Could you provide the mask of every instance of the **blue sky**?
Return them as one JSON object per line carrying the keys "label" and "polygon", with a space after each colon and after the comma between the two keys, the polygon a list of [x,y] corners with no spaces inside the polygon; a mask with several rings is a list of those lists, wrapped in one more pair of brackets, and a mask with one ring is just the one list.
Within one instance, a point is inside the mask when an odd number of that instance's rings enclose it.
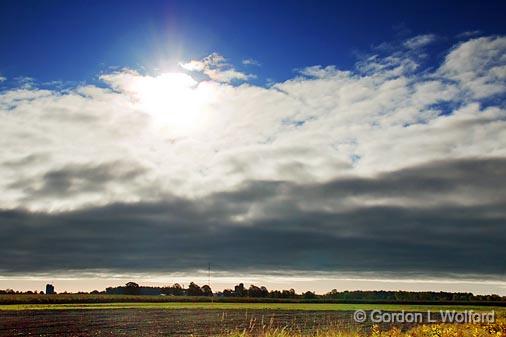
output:
{"label": "blue sky", "polygon": [[331,2],[254,3],[216,2],[4,1],[0,2],[0,233],[0,286],[31,286],[48,278],[76,281],[67,288],[97,287],[130,279],[159,283],[193,279],[201,281],[209,262],[225,287],[241,278],[289,289],[292,285],[324,291],[354,287],[362,289],[459,290],[506,294],[506,268],[502,260],[506,231],[506,30],[503,21],[505,2]]}
{"label": "blue sky", "polygon": [[[148,71],[174,67],[178,61],[193,58],[201,58],[213,52],[218,52],[236,63],[245,58],[255,59],[263,65],[256,70],[258,84],[265,83],[268,78],[278,81],[292,77],[294,69],[316,64],[323,65],[331,64],[346,69],[353,66],[358,55],[370,52],[371,48],[385,42],[399,41],[411,36],[430,33],[440,36],[439,44],[433,47],[443,49],[453,43],[456,35],[466,32],[477,31],[484,35],[504,34],[506,28],[503,22],[506,5],[503,1],[472,2],[438,1],[409,2],[401,1],[349,1],[319,2],[317,7],[313,1],[259,1],[239,3],[230,1],[142,1],[3,1],[0,5],[0,43],[3,47],[0,56],[0,74],[9,78],[28,76],[42,82],[59,80],[66,81],[95,81],[98,74],[112,67],[144,68]],[[434,59],[443,58],[442,54],[434,53]]]}

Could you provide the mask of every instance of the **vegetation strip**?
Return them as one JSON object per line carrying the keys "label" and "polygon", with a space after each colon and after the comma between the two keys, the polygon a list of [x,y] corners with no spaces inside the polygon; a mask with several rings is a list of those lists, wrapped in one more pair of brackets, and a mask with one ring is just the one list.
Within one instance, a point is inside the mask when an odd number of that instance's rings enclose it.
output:
{"label": "vegetation strip", "polygon": [[341,304],[319,303],[234,303],[186,302],[162,302],[158,303],[154,302],[119,302],[117,303],[76,303],[54,304],[8,304],[0,305],[0,310],[77,310],[84,309],[88,310],[95,309],[183,309],[190,309],[247,310],[300,310],[323,311],[351,311],[360,309],[365,310],[404,311],[425,311],[430,310],[435,312],[441,310],[453,310],[462,311],[466,310],[485,311],[494,310],[498,312],[505,312],[506,308],[485,306],[425,305],[376,304]]}

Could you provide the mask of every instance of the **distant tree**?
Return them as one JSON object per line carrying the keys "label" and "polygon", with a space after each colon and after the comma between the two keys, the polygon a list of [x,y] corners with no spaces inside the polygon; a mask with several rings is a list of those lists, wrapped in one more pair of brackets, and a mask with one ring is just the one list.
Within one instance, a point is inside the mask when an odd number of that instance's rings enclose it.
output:
{"label": "distant tree", "polygon": [[225,289],[222,294],[223,294],[224,297],[233,297],[234,295],[234,291],[231,289]]}
{"label": "distant tree", "polygon": [[260,287],[262,295],[261,297],[266,298],[269,296],[269,292],[267,288],[264,286],[262,286]]}
{"label": "distant tree", "polygon": [[180,284],[178,283],[174,283],[172,287],[172,294],[176,296],[180,296],[184,295],[184,290]]}
{"label": "distant tree", "polygon": [[129,295],[139,295],[140,293],[139,285],[137,283],[133,282],[128,282],[125,287],[125,293]]}
{"label": "distant tree", "polygon": [[278,290],[273,290],[269,293],[269,297],[274,298],[281,298],[281,294],[282,295],[280,291]]}
{"label": "distant tree", "polygon": [[188,288],[187,294],[190,296],[202,296],[203,294],[201,287],[196,284],[193,282],[191,282]]}
{"label": "distant tree", "polygon": [[310,291],[306,291],[303,295],[303,298],[306,299],[316,299],[317,297],[315,293]]}
{"label": "distant tree", "polygon": [[202,291],[202,295],[205,296],[213,296],[213,293],[211,287],[208,285],[204,285],[204,287],[203,285],[201,289]]}
{"label": "distant tree", "polygon": [[332,289],[332,290],[324,296],[332,298],[337,298],[339,293],[338,292],[336,289]]}
{"label": "distant tree", "polygon": [[234,296],[239,297],[245,297],[247,294],[246,290],[243,283],[240,283],[234,287]]}
{"label": "distant tree", "polygon": [[261,288],[254,285],[250,285],[249,289],[248,290],[248,296],[251,297],[262,297],[262,290]]}

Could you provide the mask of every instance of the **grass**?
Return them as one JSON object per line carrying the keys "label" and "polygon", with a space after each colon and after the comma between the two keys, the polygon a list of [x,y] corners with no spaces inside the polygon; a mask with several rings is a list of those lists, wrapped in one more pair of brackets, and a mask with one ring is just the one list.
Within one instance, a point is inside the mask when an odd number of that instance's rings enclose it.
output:
{"label": "grass", "polygon": [[[455,305],[422,305],[388,304],[308,303],[268,303],[204,302],[114,302],[112,303],[36,303],[0,304],[0,310],[80,310],[103,309],[162,309],[171,310],[184,309],[189,310],[193,309],[238,310],[274,310],[349,311],[359,310],[406,311],[424,312],[428,311],[451,310],[461,311],[465,310],[484,311],[496,310],[497,322],[489,324],[428,324],[416,326],[406,331],[402,331],[396,327],[383,330],[378,326],[352,324],[352,322],[338,322],[333,326],[323,326],[308,331],[304,331],[288,326],[284,328],[276,328],[268,324],[260,326],[250,323],[250,327],[239,331],[226,331],[217,337],[506,337],[506,307]],[[69,300],[71,296],[64,299]]]}
{"label": "grass", "polygon": [[448,305],[455,306],[459,305],[468,306],[506,306],[506,302],[481,302],[477,301],[467,302],[400,302],[396,302],[376,300],[351,300],[314,299],[294,298],[262,298],[240,297],[217,297],[195,296],[166,296],[144,295],[83,294],[71,294],[64,293],[51,295],[37,294],[0,294],[0,304],[62,304],[67,303],[71,304],[78,303],[117,303],[124,302],[128,303],[139,302],[145,303],[150,302],[209,302],[232,303],[337,303],[342,304],[346,303],[351,304],[355,303],[362,304],[406,304],[429,305]]}
{"label": "grass", "polygon": [[253,332],[252,329],[228,333],[219,337],[502,337],[506,336],[506,319],[499,319],[493,323],[482,323],[450,324],[446,323],[434,324],[425,324],[416,326],[406,331],[402,331],[396,327],[382,331],[378,326],[373,326],[369,332],[364,332],[355,328],[347,328],[331,327],[324,329],[308,332],[304,332],[287,328],[279,328],[273,329],[269,327],[263,327],[258,331]]}
{"label": "grass", "polygon": [[506,312],[506,308],[502,307],[478,306],[452,305],[415,305],[393,304],[354,304],[332,303],[235,303],[217,302],[213,303],[209,302],[119,302],[117,303],[66,303],[48,304],[44,303],[30,304],[25,303],[19,304],[4,304],[0,305],[0,310],[52,310],[101,309],[207,309],[230,310],[288,310],[306,310],[321,311],[325,310],[332,311],[352,311],[360,309],[365,310],[400,311],[402,310],[423,312],[430,310],[435,312],[441,310],[454,310],[461,311],[465,310],[486,311],[494,310],[497,312]]}

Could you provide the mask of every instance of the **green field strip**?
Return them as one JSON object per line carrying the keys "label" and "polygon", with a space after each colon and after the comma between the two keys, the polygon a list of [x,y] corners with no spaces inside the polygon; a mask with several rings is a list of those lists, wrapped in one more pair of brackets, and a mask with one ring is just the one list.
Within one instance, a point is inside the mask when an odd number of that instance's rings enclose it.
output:
{"label": "green field strip", "polygon": [[119,303],[86,303],[64,304],[6,304],[0,305],[0,310],[4,311],[11,310],[65,310],[130,309],[158,309],[175,310],[180,309],[237,310],[278,310],[333,311],[375,310],[390,311],[408,311],[425,312],[429,310],[433,312],[437,312],[441,310],[451,310],[462,311],[466,310],[485,311],[489,311],[494,310],[499,313],[506,313],[506,308],[502,307],[480,306],[450,305],[411,305],[389,304],[343,304],[321,303],[231,303],[191,302],[123,302]]}

